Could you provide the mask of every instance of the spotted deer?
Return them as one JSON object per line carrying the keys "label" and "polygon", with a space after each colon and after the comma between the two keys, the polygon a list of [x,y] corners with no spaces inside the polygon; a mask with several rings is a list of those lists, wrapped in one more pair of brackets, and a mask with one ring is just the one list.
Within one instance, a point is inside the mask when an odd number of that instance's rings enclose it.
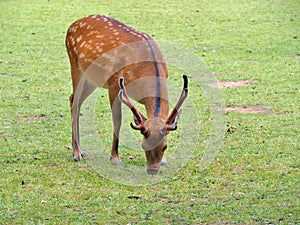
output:
{"label": "spotted deer", "polygon": [[[80,161],[85,155],[84,151],[80,148],[79,139],[79,122],[80,108],[84,100],[98,87],[102,87],[108,89],[114,129],[110,161],[114,164],[122,164],[118,152],[119,135],[122,117],[121,105],[124,104],[132,111],[135,124],[130,124],[134,130],[139,130],[143,136],[142,146],[145,151],[147,166],[147,172],[150,174],[156,174],[160,169],[160,165],[166,165],[167,161],[164,157],[164,152],[167,147],[167,136],[170,131],[176,130],[181,107],[188,93],[188,78],[183,74],[184,86],[179,100],[169,115],[169,111],[168,92],[166,82],[168,75],[168,71],[166,63],[161,52],[153,38],[145,33],[140,32],[112,18],[101,15],[92,15],[75,21],[69,28],[66,37],[66,46],[70,62],[73,88],[73,92],[70,97],[71,114],[72,122],[72,137],[73,155],[75,161]],[[143,116],[129,99],[129,96],[133,99],[145,106],[147,117]]]}

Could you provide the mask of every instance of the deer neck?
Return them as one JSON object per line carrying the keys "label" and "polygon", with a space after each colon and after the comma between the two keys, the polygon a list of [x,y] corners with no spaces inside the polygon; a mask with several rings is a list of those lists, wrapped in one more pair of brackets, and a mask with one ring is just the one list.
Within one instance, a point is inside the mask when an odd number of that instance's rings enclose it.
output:
{"label": "deer neck", "polygon": [[150,119],[154,118],[155,117],[159,117],[164,120],[166,120],[168,116],[169,112],[169,104],[167,99],[158,97],[149,97],[145,98],[145,106],[147,114],[147,118]]}

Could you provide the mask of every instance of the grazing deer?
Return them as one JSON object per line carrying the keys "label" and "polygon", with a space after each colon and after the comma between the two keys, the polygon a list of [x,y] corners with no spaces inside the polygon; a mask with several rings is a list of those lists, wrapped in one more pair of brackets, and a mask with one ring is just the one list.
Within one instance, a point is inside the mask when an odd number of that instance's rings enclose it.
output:
{"label": "grazing deer", "polygon": [[[110,160],[114,164],[122,164],[119,157],[118,152],[119,133],[122,119],[121,102],[130,108],[134,116],[135,125],[131,124],[132,128],[140,131],[143,136],[142,146],[145,151],[147,163],[147,172],[150,174],[156,174],[160,169],[160,164],[167,164],[164,156],[164,152],[167,147],[167,136],[170,131],[176,130],[181,106],[187,95],[187,88],[188,82],[187,77],[183,74],[184,84],[181,97],[168,117],[169,111],[168,92],[166,84],[166,80],[168,76],[167,66],[161,52],[152,37],[136,30],[114,19],[105,16],[97,15],[92,15],[76,21],[69,27],[66,38],[66,45],[70,61],[73,89],[73,93],[70,97],[71,112],[72,118],[72,141],[74,160],[79,162],[85,155],[79,144],[79,121],[80,107],[85,99],[98,87],[103,87],[108,89],[114,129],[111,156]],[[129,96],[145,106],[147,115],[146,119],[129,100]]]}

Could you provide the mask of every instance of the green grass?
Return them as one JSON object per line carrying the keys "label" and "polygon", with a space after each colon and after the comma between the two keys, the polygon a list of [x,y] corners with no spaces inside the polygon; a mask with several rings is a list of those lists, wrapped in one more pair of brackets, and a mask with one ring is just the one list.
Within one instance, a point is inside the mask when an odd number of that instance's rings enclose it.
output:
{"label": "green grass", "polygon": [[[0,163],[0,215],[2,224],[284,224],[299,224],[300,211],[299,200],[300,151],[299,140],[300,121],[299,106],[300,99],[299,58],[299,4],[298,0],[284,1],[208,1],[204,0],[176,1],[97,1],[20,1],[0,1],[0,83],[1,102],[0,107],[0,144],[1,148]],[[116,18],[163,41],[172,43],[183,47],[203,60],[214,74],[219,74],[218,79],[226,80],[256,79],[260,82],[245,87],[222,90],[225,106],[244,106],[262,104],[277,112],[269,115],[228,112],[224,115],[227,124],[235,126],[236,130],[225,134],[224,145],[210,166],[200,170],[200,159],[209,135],[210,113],[205,110],[201,87],[197,86],[195,77],[191,77],[190,97],[198,106],[202,125],[198,147],[193,161],[165,182],[142,187],[122,185],[101,177],[86,161],[73,163],[72,152],[66,147],[71,145],[71,129],[68,98],[71,93],[71,82],[67,55],[64,44],[64,40],[67,28],[74,20],[93,13],[105,14]],[[108,101],[103,98],[100,103],[106,122],[111,123]],[[111,130],[107,127],[103,141],[109,155]],[[175,68],[171,68],[170,80],[181,82]],[[125,157],[126,146],[121,146],[121,156]]]}

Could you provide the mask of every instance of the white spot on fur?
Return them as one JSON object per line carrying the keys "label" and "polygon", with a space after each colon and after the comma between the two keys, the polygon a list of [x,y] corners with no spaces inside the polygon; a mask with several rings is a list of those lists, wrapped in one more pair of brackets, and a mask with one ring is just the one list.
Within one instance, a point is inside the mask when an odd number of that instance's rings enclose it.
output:
{"label": "white spot on fur", "polygon": [[127,71],[127,75],[129,75],[129,76],[133,75],[133,72],[131,71]]}
{"label": "white spot on fur", "polygon": [[75,26],[73,26],[69,28],[69,32],[74,32]]}
{"label": "white spot on fur", "polygon": [[75,45],[75,41],[72,35],[70,38],[70,40],[72,45]]}
{"label": "white spot on fur", "polygon": [[85,54],[84,53],[80,53],[79,58],[81,59],[85,58]]}
{"label": "white spot on fur", "polygon": [[76,46],[75,48],[74,46],[74,51],[77,56],[78,53]]}
{"label": "white spot on fur", "polygon": [[91,32],[86,35],[89,36],[93,35],[95,31],[91,31]]}
{"label": "white spot on fur", "polygon": [[79,42],[83,39],[83,36],[81,34],[77,39],[76,41]]}
{"label": "white spot on fur", "polygon": [[82,48],[86,43],[86,41],[83,41],[80,46]]}

